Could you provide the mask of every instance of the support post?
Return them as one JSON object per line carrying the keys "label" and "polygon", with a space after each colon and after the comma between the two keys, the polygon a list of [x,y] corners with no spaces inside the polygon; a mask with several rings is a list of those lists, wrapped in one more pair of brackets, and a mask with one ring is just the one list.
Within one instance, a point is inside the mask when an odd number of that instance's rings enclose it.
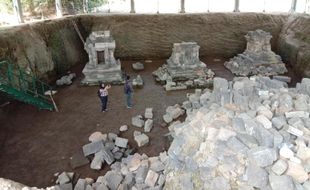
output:
{"label": "support post", "polygon": [[61,0],[55,0],[56,9],[56,13],[57,17],[62,17],[63,16],[62,13],[62,5]]}
{"label": "support post", "polygon": [[185,13],[185,0],[181,0],[181,8],[180,13]]}
{"label": "support post", "polygon": [[130,2],[130,6],[131,8],[130,13],[135,13],[135,4],[134,0],[131,0]]}
{"label": "support post", "polygon": [[240,12],[239,7],[239,0],[235,0],[234,9],[233,13],[234,12]]}
{"label": "support post", "polygon": [[83,0],[83,9],[84,13],[88,13],[89,11],[89,5],[88,0]]}
{"label": "support post", "polygon": [[19,23],[24,23],[23,14],[21,3],[21,1],[19,0],[13,0],[13,7],[15,14],[17,17],[18,24]]}
{"label": "support post", "polygon": [[291,5],[290,13],[291,12],[292,13],[296,12],[296,10],[297,0],[292,0]]}

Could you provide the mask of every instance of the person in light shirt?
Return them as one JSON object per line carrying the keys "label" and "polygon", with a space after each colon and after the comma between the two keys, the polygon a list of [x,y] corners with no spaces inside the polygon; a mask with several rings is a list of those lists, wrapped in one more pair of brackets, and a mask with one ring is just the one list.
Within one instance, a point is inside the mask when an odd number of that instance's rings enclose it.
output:
{"label": "person in light shirt", "polygon": [[108,94],[108,89],[112,88],[111,87],[111,85],[109,85],[109,84],[105,86],[104,83],[100,83],[100,87],[98,91],[98,95],[101,101],[101,110],[102,112],[106,112],[107,110]]}

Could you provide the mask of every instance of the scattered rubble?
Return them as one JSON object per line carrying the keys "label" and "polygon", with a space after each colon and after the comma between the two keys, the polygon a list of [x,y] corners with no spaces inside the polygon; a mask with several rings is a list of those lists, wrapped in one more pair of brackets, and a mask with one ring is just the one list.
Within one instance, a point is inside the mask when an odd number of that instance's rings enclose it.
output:
{"label": "scattered rubble", "polygon": [[198,88],[196,87],[204,88],[209,87],[212,83],[212,79],[214,75],[214,72],[207,68],[206,64],[199,60],[199,47],[196,42],[184,42],[180,43],[174,43],[171,57],[167,60],[167,64],[165,64],[157,69],[157,70],[153,72],[153,77],[154,75],[156,81],[162,83],[167,91],[174,90],[180,90],[190,88]]}
{"label": "scattered rubble", "polygon": [[141,62],[137,62],[132,64],[132,68],[137,71],[139,71],[144,70],[144,66]]}
{"label": "scattered rubble", "polygon": [[69,74],[64,76],[57,80],[56,83],[57,86],[70,85],[72,84],[72,80],[76,77],[76,74],[75,73],[71,73]]}
{"label": "scattered rubble", "polygon": [[142,133],[134,136],[134,140],[136,141],[138,146],[140,147],[146,145],[148,142],[149,144],[149,138],[146,134]]}
{"label": "scattered rubble", "polygon": [[188,95],[188,100],[182,103],[182,108],[186,110],[187,116],[186,120],[182,123],[178,121],[171,123],[169,127],[170,133],[174,139],[168,151],[168,163],[165,168],[166,178],[165,189],[274,189],[304,189],[309,187],[310,182],[308,173],[310,172],[310,148],[309,142],[310,136],[309,115],[310,109],[309,105],[310,101],[310,80],[304,79],[294,88],[287,88],[287,84],[281,80],[264,77],[256,77],[246,78],[235,78],[230,82],[221,78],[214,78],[214,91],[208,89]]}
{"label": "scattered rubble", "polygon": [[[237,56],[224,63],[225,67],[226,67],[234,74],[238,76],[262,75],[267,76],[281,74],[283,74],[287,72],[285,65],[282,61],[280,56],[275,54],[271,49],[270,39],[272,38],[271,34],[262,30],[258,30],[254,31],[250,31],[245,37],[247,41],[247,46],[245,51]],[[274,78],[281,81],[285,80],[289,80],[291,79],[286,79],[279,77]]]}

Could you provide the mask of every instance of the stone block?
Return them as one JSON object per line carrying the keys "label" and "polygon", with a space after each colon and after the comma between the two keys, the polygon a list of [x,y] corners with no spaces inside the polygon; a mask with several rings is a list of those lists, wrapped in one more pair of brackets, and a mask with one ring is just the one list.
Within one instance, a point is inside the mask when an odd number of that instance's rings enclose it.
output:
{"label": "stone block", "polygon": [[149,141],[149,137],[147,135],[143,134],[139,135],[135,137],[134,138],[134,139],[137,143],[139,147],[146,145]]}
{"label": "stone block", "polygon": [[66,172],[62,172],[58,177],[58,179],[57,180],[60,185],[68,183],[71,181],[69,177]]}
{"label": "stone block", "polygon": [[297,154],[296,154],[298,158],[299,158],[304,161],[308,160],[309,158],[310,160],[310,148],[302,145],[300,145],[297,150]]}
{"label": "stone block", "polygon": [[290,176],[299,183],[303,183],[308,180],[309,177],[307,172],[306,172],[301,164],[298,164],[291,161],[288,161],[288,168],[286,172],[286,175]]}
{"label": "stone block", "polygon": [[79,179],[77,182],[77,183],[74,188],[74,190],[85,190],[87,184],[85,179]]}
{"label": "stone block", "polygon": [[105,142],[107,140],[107,136],[106,134],[102,134],[102,133],[97,131],[97,132],[92,133],[89,137],[89,140],[90,142],[101,141]]}
{"label": "stone block", "polygon": [[144,69],[144,65],[142,63],[138,62],[132,64],[132,68],[137,71],[145,70]]}
{"label": "stone block", "polygon": [[151,119],[153,118],[153,108],[146,108],[144,116],[146,117],[144,118]]}
{"label": "stone block", "polygon": [[151,187],[154,187],[158,179],[159,175],[155,172],[151,170],[149,170],[146,176],[145,180],[145,184],[146,184]]}
{"label": "stone block", "polygon": [[[66,184],[56,185],[55,188],[55,190],[73,190],[73,188],[72,183],[68,183]],[[24,190],[23,188],[22,190]]]}
{"label": "stone block", "polygon": [[135,155],[134,153],[133,157],[132,155],[128,164],[128,168],[130,172],[136,171],[140,166],[141,164],[141,160],[140,155],[136,153]]}
{"label": "stone block", "polygon": [[165,169],[165,165],[159,160],[155,160],[157,161],[151,162],[150,169],[156,172],[160,172],[164,170]]}
{"label": "stone block", "polygon": [[287,124],[285,117],[281,116],[276,117],[272,118],[272,120],[271,120],[274,127],[278,129],[278,130],[282,128],[285,124]]}
{"label": "stone block", "polygon": [[282,175],[287,169],[288,166],[285,160],[280,159],[276,162],[275,162],[271,169],[274,173],[278,175]]}
{"label": "stone block", "polygon": [[101,141],[97,141],[90,143],[83,146],[83,150],[84,156],[87,156],[95,153],[100,151],[100,150],[104,148],[103,142]]}
{"label": "stone block", "polygon": [[126,125],[122,125],[119,130],[119,131],[123,132],[128,130],[128,126]]}
{"label": "stone block", "polygon": [[128,139],[123,138],[119,137],[116,137],[115,141],[115,145],[122,148],[127,148],[128,140]]}
{"label": "stone block", "polygon": [[140,166],[137,171],[135,178],[136,183],[144,183],[146,176],[148,172],[148,168],[144,166]]}
{"label": "stone block", "polygon": [[269,176],[269,182],[272,189],[273,190],[294,190],[295,188],[292,178],[286,175],[279,176],[271,174]]}
{"label": "stone block", "polygon": [[103,160],[102,156],[99,154],[95,154],[95,156],[92,161],[90,167],[92,169],[96,170],[100,170],[102,168]]}
{"label": "stone block", "polygon": [[266,146],[271,148],[275,145],[273,144],[274,142],[274,137],[272,133],[270,131],[263,127],[259,125],[255,126],[254,126],[253,130],[254,132],[253,136],[255,137],[260,146]]}
{"label": "stone block", "polygon": [[109,141],[115,141],[116,137],[117,139],[117,134],[113,133],[108,133],[108,137]]}
{"label": "stone block", "polygon": [[252,136],[247,134],[243,134],[239,133],[240,134],[236,134],[238,135],[236,136],[238,140],[239,140],[245,145],[249,148],[253,148],[258,146],[258,143],[256,139]]}
{"label": "stone block", "polygon": [[211,188],[209,189],[216,190],[230,190],[231,188],[228,180],[225,178],[221,176],[217,176],[219,177],[215,177],[211,182]]}
{"label": "stone block", "polygon": [[288,159],[294,156],[294,153],[285,143],[280,149],[279,153],[281,157],[285,158],[289,158]]}
{"label": "stone block", "polygon": [[169,114],[165,114],[164,116],[163,114],[163,119],[166,123],[170,123],[173,119]]}
{"label": "stone block", "polygon": [[248,151],[248,155],[249,159],[255,162],[258,166],[263,167],[269,166],[273,164],[273,163],[277,158],[277,152],[273,149],[266,147],[258,146],[260,147],[257,147],[253,148]]}
{"label": "stone block", "polygon": [[136,127],[139,127],[140,128],[144,126],[144,121],[142,116],[140,115],[133,117],[132,120],[132,125]]}
{"label": "stone block", "polygon": [[108,165],[111,165],[114,161],[115,160],[113,155],[111,151],[109,149],[105,148],[103,148],[99,153],[98,151],[98,156],[102,157]]}
{"label": "stone block", "polygon": [[288,126],[287,132],[298,137],[304,136],[303,135],[303,131],[300,130],[294,127],[290,126]]}
{"label": "stone block", "polygon": [[86,165],[90,162],[89,161],[84,155],[83,151],[81,150],[80,150],[71,157],[70,158],[70,164],[73,169]]}
{"label": "stone block", "polygon": [[153,120],[151,119],[147,119],[144,125],[144,132],[150,132],[153,126]]}
{"label": "stone block", "polygon": [[268,174],[264,169],[259,167],[256,165],[250,162],[246,169],[245,175],[245,179],[246,179],[248,185],[253,186],[257,188],[262,188],[267,186],[268,182]]}
{"label": "stone block", "polygon": [[272,128],[272,124],[270,120],[266,117],[263,115],[259,115],[256,117],[256,121],[257,121],[261,124],[267,129],[268,129]]}
{"label": "stone block", "polygon": [[117,190],[118,187],[123,179],[122,175],[117,173],[118,172],[112,171],[108,171],[105,176],[106,177],[107,185],[109,188],[109,189],[113,190]]}
{"label": "stone block", "polygon": [[300,117],[301,118],[309,118],[309,112],[301,111],[292,111],[290,112],[286,112],[285,114],[286,118]]}
{"label": "stone block", "polygon": [[241,154],[246,154],[249,148],[246,146],[235,137],[230,137],[232,138],[228,139],[227,144],[228,147],[232,150],[236,152],[243,153]]}
{"label": "stone block", "polygon": [[134,176],[132,173],[128,173],[125,177],[123,183],[127,184],[129,189],[131,189],[131,188],[134,184],[135,183]]}

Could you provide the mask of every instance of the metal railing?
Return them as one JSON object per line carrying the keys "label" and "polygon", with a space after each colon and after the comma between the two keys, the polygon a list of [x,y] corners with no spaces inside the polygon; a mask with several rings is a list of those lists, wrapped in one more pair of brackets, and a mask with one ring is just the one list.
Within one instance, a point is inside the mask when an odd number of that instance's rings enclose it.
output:
{"label": "metal railing", "polygon": [[0,64],[0,85],[6,85],[15,89],[21,92],[25,93],[34,97],[38,97],[45,100],[50,102],[51,101],[49,97],[44,94],[45,92],[49,90],[51,91],[52,89],[50,86],[43,82],[37,79],[33,76],[18,68],[12,64],[7,61],[1,61]]}

